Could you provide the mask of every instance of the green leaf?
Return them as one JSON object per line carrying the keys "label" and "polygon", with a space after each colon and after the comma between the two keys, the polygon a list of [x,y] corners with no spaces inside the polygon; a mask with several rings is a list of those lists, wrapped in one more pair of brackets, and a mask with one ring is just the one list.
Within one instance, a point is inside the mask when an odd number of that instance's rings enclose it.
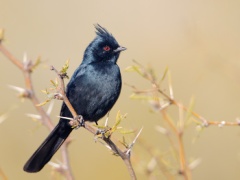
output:
{"label": "green leaf", "polygon": [[52,85],[56,88],[58,87],[58,82],[57,77],[55,81],[51,80],[50,81]]}
{"label": "green leaf", "polygon": [[42,106],[46,104],[51,101],[51,99],[47,99],[47,100],[41,103],[35,105],[38,106]]}
{"label": "green leaf", "polygon": [[124,129],[119,132],[122,134],[130,134],[135,133],[135,130],[126,130]]}
{"label": "green leaf", "polygon": [[192,116],[193,109],[195,104],[195,100],[193,96],[190,100],[189,106],[187,112],[186,117],[186,121],[189,121],[191,116]]}
{"label": "green leaf", "polygon": [[118,141],[126,148],[130,147],[129,146],[125,139],[124,135],[122,141]]}
{"label": "green leaf", "polygon": [[35,70],[37,66],[41,63],[41,60],[40,55],[36,60],[32,66],[32,68],[30,69]]}
{"label": "green leaf", "polygon": [[63,77],[69,78],[67,74],[67,71],[69,67],[69,60],[67,60],[63,66],[60,72],[62,74],[62,78]]}
{"label": "green leaf", "polygon": [[161,84],[163,80],[164,82],[164,80],[166,77],[166,76],[168,73],[169,68],[167,66],[164,71],[163,75],[160,81]]}
{"label": "green leaf", "polygon": [[143,76],[143,74],[140,67],[135,65],[133,65],[128,67],[124,70],[127,72],[136,72],[142,76]]}
{"label": "green leaf", "polygon": [[43,93],[48,95],[49,93],[49,92],[46,88],[45,90],[41,90],[42,93],[43,91]]}
{"label": "green leaf", "polygon": [[116,120],[115,123],[112,128],[112,132],[116,131],[119,124],[121,123],[122,117],[120,113],[120,112],[119,110],[116,116]]}

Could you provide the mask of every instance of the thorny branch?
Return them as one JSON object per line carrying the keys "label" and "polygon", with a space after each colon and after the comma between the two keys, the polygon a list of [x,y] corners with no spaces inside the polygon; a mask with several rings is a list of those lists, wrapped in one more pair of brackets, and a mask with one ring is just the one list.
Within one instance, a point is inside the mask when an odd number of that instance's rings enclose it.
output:
{"label": "thorny branch", "polygon": [[171,105],[175,105],[179,108],[184,110],[186,112],[190,113],[199,120],[203,127],[206,127],[210,125],[227,126],[239,126],[240,124],[240,119],[238,119],[234,122],[218,121],[212,121],[208,120],[194,111],[185,106],[174,99],[172,85],[170,81],[169,84],[169,91],[170,95],[163,91],[160,86],[159,83],[152,73],[153,70],[149,70],[149,71],[136,61],[134,61],[139,67],[138,71],[141,71],[140,74],[152,84],[152,89],[146,90],[140,90],[138,89],[134,86],[126,84],[132,88],[134,93],[138,94],[142,94],[151,92],[153,93],[157,92],[161,94],[168,102],[166,106],[164,107],[160,106],[160,111],[164,108],[165,108]]}
{"label": "thorny branch", "polygon": [[[129,173],[132,180],[137,180],[136,175],[132,166],[130,158],[131,158],[131,150],[132,146],[131,146],[125,150],[121,150],[111,139],[111,135],[109,136],[105,136],[104,133],[101,137],[101,138],[113,152],[117,155],[121,157],[125,164],[127,168]],[[59,92],[65,103],[72,114],[73,115],[73,119],[68,123],[74,128],[79,126],[81,122],[79,120],[79,116],[74,109],[68,99],[65,92],[64,75],[62,74],[52,66],[51,67],[50,69],[54,71],[58,76],[58,78],[60,82],[60,86],[58,89]],[[99,130],[93,127],[87,123],[84,123],[83,127],[90,132],[95,135],[99,134]],[[138,133],[137,138],[139,135]],[[133,140],[136,141],[136,140],[137,139]]]}
{"label": "thorny branch", "polygon": [[[163,117],[163,119],[169,128],[169,129],[176,139],[177,145],[173,144],[172,138],[169,137],[166,132],[164,132],[167,136],[170,143],[175,151],[178,152],[179,168],[179,174],[182,175],[185,180],[191,179],[191,171],[192,167],[187,163],[185,152],[183,140],[184,130],[184,121],[182,117],[183,115],[183,111],[191,115],[196,118],[195,121],[200,124],[202,128],[207,127],[211,125],[218,125],[219,127],[226,126],[240,126],[240,121],[238,118],[236,122],[214,121],[210,121],[201,116],[190,108],[186,107],[181,103],[174,99],[173,91],[170,77],[168,78],[169,80],[168,86],[169,90],[169,96],[163,89],[162,91],[161,83],[165,76],[170,75],[167,68],[164,74],[162,79],[159,81],[156,77],[152,68],[146,68],[137,62],[133,61],[138,65],[136,66],[131,66],[126,70],[134,71],[141,75],[142,77],[146,79],[151,83],[152,87],[151,89],[144,90],[140,90],[132,85],[127,85],[131,87],[135,95],[145,95],[139,97],[147,100],[152,99],[149,101],[155,111],[160,112]],[[179,119],[176,124],[168,115],[166,110],[170,105],[175,105],[179,110]]]}
{"label": "thorny branch", "polygon": [[[3,38],[0,38],[0,51],[16,66],[23,72],[25,83],[26,88],[24,90],[23,96],[31,100],[38,113],[39,113],[41,118],[41,122],[51,131],[54,127],[54,126],[49,116],[46,112],[41,106],[39,101],[36,96],[33,87],[33,83],[31,79],[31,75],[34,65],[32,61],[28,60],[26,56],[24,57],[24,61],[22,62],[16,58],[3,46],[2,42]],[[115,154],[120,156],[123,160],[129,172],[130,176],[132,180],[137,180],[136,175],[132,166],[130,158],[131,152],[132,147],[135,142],[141,131],[140,131],[131,146],[123,151],[110,139],[111,135],[107,137],[102,134],[102,139],[111,149]],[[60,82],[60,86],[58,88],[58,92],[54,98],[63,100],[72,114],[74,118],[70,122],[70,124],[73,128],[81,125],[79,119],[82,115],[78,115],[72,106],[67,97],[65,93],[65,88],[64,79],[67,75],[63,73],[58,72],[52,65],[51,68],[58,76]],[[63,164],[61,165],[50,162],[50,163],[55,169],[57,171],[67,178],[66,179],[70,180],[74,179],[70,166],[69,159],[68,149],[67,148],[72,139],[68,138],[62,146],[61,148]],[[83,127],[93,134],[95,135],[100,132],[98,129],[94,128],[90,125],[85,122]]]}
{"label": "thorny branch", "polygon": [[[40,106],[35,106],[40,103],[38,99],[35,94],[33,87],[33,82],[31,78],[32,68],[33,70],[34,65],[32,61],[27,59],[28,58],[24,57],[24,61],[22,62],[16,58],[3,46],[1,38],[0,40],[0,50],[2,53],[4,55],[15,65],[22,71],[24,76],[25,82],[25,89],[23,95],[24,97],[29,99],[32,103],[41,117],[40,121],[44,124],[43,125],[51,131],[54,127],[53,123],[49,116],[44,109]],[[70,141],[69,139],[62,145],[61,149],[62,155],[63,165],[59,167],[55,167],[55,170],[62,173],[66,178],[66,179],[70,180],[74,179],[73,174],[72,174],[69,162],[69,155],[67,151],[67,145],[68,145]]]}

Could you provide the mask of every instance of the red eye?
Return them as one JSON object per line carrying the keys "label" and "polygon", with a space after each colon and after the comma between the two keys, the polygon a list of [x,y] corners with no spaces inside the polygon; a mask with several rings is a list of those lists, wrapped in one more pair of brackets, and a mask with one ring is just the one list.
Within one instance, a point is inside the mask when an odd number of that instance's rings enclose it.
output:
{"label": "red eye", "polygon": [[106,46],[102,49],[105,51],[109,51],[111,48],[108,46]]}

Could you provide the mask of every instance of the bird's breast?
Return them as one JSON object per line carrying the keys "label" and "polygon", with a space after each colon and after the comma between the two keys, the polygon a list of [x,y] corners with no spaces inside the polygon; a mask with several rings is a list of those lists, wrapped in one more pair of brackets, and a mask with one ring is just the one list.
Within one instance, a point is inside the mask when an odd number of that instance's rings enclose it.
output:
{"label": "bird's breast", "polygon": [[93,121],[97,121],[107,113],[113,106],[117,100],[120,94],[121,88],[121,76],[120,71],[117,65],[99,65],[97,66],[90,66],[86,68],[84,73],[80,72],[75,77],[68,86],[68,96],[74,108],[76,109],[77,113],[83,115],[85,120]]}

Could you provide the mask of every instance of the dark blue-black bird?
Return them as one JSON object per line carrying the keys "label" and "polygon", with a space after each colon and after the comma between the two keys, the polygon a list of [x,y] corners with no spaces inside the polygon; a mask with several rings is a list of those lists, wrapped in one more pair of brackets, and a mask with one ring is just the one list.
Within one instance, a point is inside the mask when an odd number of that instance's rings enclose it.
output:
{"label": "dark blue-black bird", "polygon": [[[84,56],[81,64],[75,71],[67,85],[66,94],[68,98],[78,115],[82,115],[83,120],[98,123],[96,122],[109,112],[119,97],[121,89],[121,74],[118,65],[116,64],[120,54],[120,52],[127,49],[121,46],[120,46],[114,37],[104,28],[97,24],[95,27],[96,29],[96,38],[89,44],[84,53]],[[24,171],[29,172],[39,172],[52,157],[60,147],[69,135],[73,129],[69,124],[69,120],[64,119],[60,119],[59,122],[50,134],[25,164]],[[72,117],[72,115],[64,102],[60,112],[60,116],[65,117]]]}

